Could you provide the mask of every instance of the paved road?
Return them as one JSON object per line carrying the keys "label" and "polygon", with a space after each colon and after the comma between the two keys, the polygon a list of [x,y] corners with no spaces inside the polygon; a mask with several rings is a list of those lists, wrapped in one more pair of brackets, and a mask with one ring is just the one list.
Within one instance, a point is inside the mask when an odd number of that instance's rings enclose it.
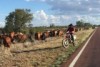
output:
{"label": "paved road", "polygon": [[[87,45],[82,53],[78,59],[72,67],[100,67],[100,28],[97,28],[95,32],[87,44]],[[72,61],[74,61],[74,60],[71,60],[69,62],[65,63],[61,67],[69,67],[69,66],[72,63]],[[76,55],[72,57],[74,59],[76,56]],[[69,63],[69,62],[71,62]],[[74,58],[73,57],[74,57]],[[70,67],[71,67],[71,66]]]}

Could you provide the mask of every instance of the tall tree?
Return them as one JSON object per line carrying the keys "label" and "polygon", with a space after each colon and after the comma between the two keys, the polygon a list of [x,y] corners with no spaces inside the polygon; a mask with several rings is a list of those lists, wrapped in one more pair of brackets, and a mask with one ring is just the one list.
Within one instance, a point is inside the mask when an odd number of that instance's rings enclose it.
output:
{"label": "tall tree", "polygon": [[14,15],[14,12],[13,12],[8,15],[10,16],[7,16],[5,20],[6,20],[6,22],[5,31],[8,32],[13,31],[14,25],[14,17],[13,19]]}
{"label": "tall tree", "polygon": [[77,27],[83,27],[84,25],[84,21],[82,20],[76,22]]}
{"label": "tall tree", "polygon": [[5,30],[8,32],[15,31],[15,32],[19,32],[23,30],[25,30],[25,29],[30,22],[31,24],[31,22],[33,18],[33,14],[29,12],[31,11],[28,9],[15,9],[15,11],[10,13],[9,14],[6,18],[5,20],[6,20]]}

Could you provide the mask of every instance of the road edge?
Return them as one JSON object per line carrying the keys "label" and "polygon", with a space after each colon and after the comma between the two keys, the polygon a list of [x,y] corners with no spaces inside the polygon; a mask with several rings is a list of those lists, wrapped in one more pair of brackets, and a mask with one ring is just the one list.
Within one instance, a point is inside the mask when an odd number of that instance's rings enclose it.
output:
{"label": "road edge", "polygon": [[82,48],[79,52],[71,63],[70,63],[68,67],[74,67],[75,64],[82,53],[89,42],[92,37],[96,31],[98,29],[95,29],[91,36],[90,36]]}

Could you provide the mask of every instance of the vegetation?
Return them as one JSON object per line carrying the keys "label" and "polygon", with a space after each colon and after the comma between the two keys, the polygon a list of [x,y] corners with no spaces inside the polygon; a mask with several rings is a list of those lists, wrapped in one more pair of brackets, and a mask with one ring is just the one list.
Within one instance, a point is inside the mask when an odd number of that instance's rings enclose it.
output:
{"label": "vegetation", "polygon": [[[89,30],[85,31],[80,31],[80,34],[78,31],[77,36],[78,34],[77,42],[77,46],[73,47],[71,44],[68,49],[63,51],[60,55],[56,58],[55,63],[52,64],[51,67],[60,67],[60,65],[64,62],[66,62],[72,53],[75,52],[76,49],[81,46],[81,45],[89,36],[93,30]],[[86,32],[87,32],[87,33],[86,34]],[[82,35],[82,36],[81,37],[81,35]]]}
{"label": "vegetation", "polygon": [[87,29],[93,26],[91,23],[86,22],[82,20],[80,20],[76,22],[76,26],[80,28],[82,27],[83,28],[87,28]]}
{"label": "vegetation", "polygon": [[[11,54],[13,55],[9,56],[8,57],[9,53],[6,57],[5,54],[1,54],[4,53],[1,49],[0,52],[1,50],[0,61],[1,59],[0,63],[2,66],[3,67],[11,66],[26,67],[59,67],[63,61],[66,61],[75,50],[80,46],[82,42],[86,40],[86,38],[90,35],[93,30],[94,29],[90,29],[88,30],[83,30],[76,33],[77,37],[77,41],[76,39],[77,42],[76,47],[74,47],[71,45],[68,49],[64,49],[66,48],[62,47],[61,41],[62,43],[62,37],[52,38],[52,40],[46,42],[40,43],[42,42],[35,44],[37,45],[30,44],[29,47],[25,47],[21,44],[16,44],[11,46],[14,46],[10,48],[11,51],[13,47],[14,49],[12,50],[18,50],[16,51],[22,50],[22,53],[13,53]],[[23,51],[24,50],[25,50],[27,51]],[[15,49],[14,47],[15,45]],[[8,50],[7,51],[8,53]],[[4,61],[6,62],[3,62]]]}
{"label": "vegetation", "polygon": [[[52,40],[45,42],[42,43],[42,42],[39,43],[37,42],[38,45],[33,45],[33,44],[31,45],[27,44],[31,47],[26,47],[25,49],[22,44],[20,45],[19,46],[17,42],[17,46],[18,46],[20,47],[16,47],[16,45],[12,45],[15,46],[14,50],[20,50],[18,49],[26,50],[26,53],[24,53],[25,51],[21,53],[10,53],[13,55],[5,57],[4,56],[6,55],[2,54],[0,55],[0,65],[4,66],[2,67],[10,66],[27,67],[27,66],[32,67],[47,67],[49,66],[54,67],[58,67],[60,66],[62,62],[66,61],[75,50],[80,46],[83,41],[85,41],[93,30],[93,29],[91,30],[79,31],[77,34],[78,38],[77,39],[77,46],[75,47],[74,48],[71,44],[71,47],[70,45],[68,49],[65,49],[63,48],[61,42],[62,44],[62,38],[64,37],[57,37],[54,39],[55,38],[51,38]],[[53,24],[50,24],[50,27],[43,26],[41,27],[33,27],[33,24],[32,26],[31,22],[33,18],[33,14],[29,12],[31,11],[27,9],[16,9],[16,10],[10,13],[9,14],[6,18],[6,23],[5,28],[4,28],[6,32],[13,32],[11,31],[19,32],[23,32],[25,33],[29,31],[32,33],[35,32],[42,32],[46,30],[56,29],[60,29],[68,27],[66,26],[57,26]],[[80,28],[82,27],[87,28],[93,27],[93,28],[97,26],[95,25],[93,25],[82,20],[76,22],[76,26]],[[2,62],[4,61],[6,60],[6,62]],[[12,48],[13,47],[9,48],[12,49]],[[2,53],[2,51],[0,52]],[[10,64],[9,62],[10,60]],[[33,50],[30,50],[31,49]]]}
{"label": "vegetation", "polygon": [[80,20],[76,22],[76,26],[79,27],[84,27],[84,21],[82,20]]}
{"label": "vegetation", "polygon": [[9,14],[6,18],[5,20],[6,20],[5,28],[4,28],[6,32],[16,31],[15,32],[25,31],[25,30],[29,23],[31,23],[31,22],[33,18],[33,14],[29,12],[31,11],[28,9],[16,9],[16,10],[10,13]]}
{"label": "vegetation", "polygon": [[56,26],[52,23],[51,25],[50,23],[50,28],[54,27]]}

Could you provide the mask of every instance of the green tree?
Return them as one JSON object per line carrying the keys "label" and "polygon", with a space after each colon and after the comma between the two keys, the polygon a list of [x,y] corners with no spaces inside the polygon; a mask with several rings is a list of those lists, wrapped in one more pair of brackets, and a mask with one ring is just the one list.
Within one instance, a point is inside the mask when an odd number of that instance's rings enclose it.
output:
{"label": "green tree", "polygon": [[83,27],[84,25],[84,21],[80,20],[81,21],[77,21],[76,24],[77,27]]}
{"label": "green tree", "polygon": [[92,24],[88,23],[84,23],[84,27],[92,27]]}
{"label": "green tree", "polygon": [[55,27],[54,23],[51,23],[50,25],[50,29],[51,28]]}
{"label": "green tree", "polygon": [[30,35],[34,34],[34,29],[33,24],[29,24],[28,26],[29,30],[29,34],[32,34]]}
{"label": "green tree", "polygon": [[13,12],[8,15],[10,16],[7,16],[5,20],[6,20],[6,22],[5,31],[8,32],[13,31],[14,26],[13,22],[14,24],[14,18],[13,20],[14,14],[14,12]]}
{"label": "green tree", "polygon": [[88,29],[93,26],[91,25],[93,24],[88,23],[84,23],[84,28]]}
{"label": "green tree", "polygon": [[31,11],[28,9],[15,9],[15,11],[10,13],[9,14],[6,18],[5,20],[6,20],[5,30],[8,32],[15,31],[15,32],[19,32],[24,30],[25,32],[25,28],[26,29],[28,24],[31,23],[31,22],[33,18],[33,14],[29,12]]}

